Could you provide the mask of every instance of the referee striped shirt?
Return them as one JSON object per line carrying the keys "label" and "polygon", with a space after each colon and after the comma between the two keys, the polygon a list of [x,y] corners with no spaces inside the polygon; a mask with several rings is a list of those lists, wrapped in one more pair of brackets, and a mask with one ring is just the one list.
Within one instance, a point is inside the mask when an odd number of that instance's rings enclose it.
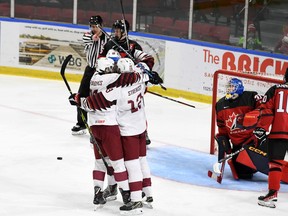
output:
{"label": "referee striped shirt", "polygon": [[82,39],[84,43],[84,52],[86,53],[86,57],[88,65],[92,68],[95,68],[96,66],[96,62],[100,52],[103,50],[104,46],[108,40],[108,38],[103,34],[101,35],[98,41],[94,41],[92,38],[93,35],[92,32],[88,32],[84,34]]}

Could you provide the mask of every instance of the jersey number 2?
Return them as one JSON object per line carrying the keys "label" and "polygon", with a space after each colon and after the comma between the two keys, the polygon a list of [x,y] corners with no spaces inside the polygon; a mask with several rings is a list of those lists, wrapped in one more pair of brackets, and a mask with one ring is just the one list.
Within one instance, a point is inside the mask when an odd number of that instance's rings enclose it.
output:
{"label": "jersey number 2", "polygon": [[[141,110],[141,104],[143,96],[142,97],[141,93],[137,96],[136,101],[137,102],[132,101],[134,100],[129,100],[128,102],[131,106],[131,111],[132,113],[137,112],[140,108]],[[135,103],[137,104],[137,107],[135,107]]]}

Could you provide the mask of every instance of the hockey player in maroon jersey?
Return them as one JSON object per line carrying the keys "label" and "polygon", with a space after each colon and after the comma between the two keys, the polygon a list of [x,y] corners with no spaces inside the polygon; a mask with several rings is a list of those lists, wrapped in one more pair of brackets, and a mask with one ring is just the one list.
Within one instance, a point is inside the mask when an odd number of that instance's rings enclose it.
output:
{"label": "hockey player in maroon jersey", "polygon": [[283,176],[287,175],[287,163],[288,162],[284,161],[285,155],[288,150],[288,67],[284,76],[284,80],[283,84],[278,84],[271,87],[265,94],[263,98],[261,106],[260,106],[262,115],[260,117],[257,127],[254,131],[254,135],[259,139],[261,139],[266,136],[266,131],[269,131],[268,140],[269,173],[268,176],[268,192],[266,195],[258,197],[258,205],[274,208],[276,207],[274,202],[277,201],[277,194],[280,188],[281,177],[283,181]]}
{"label": "hockey player in maroon jersey", "polygon": [[[243,121],[239,117],[255,109],[260,104],[259,100],[262,97],[254,91],[244,91],[244,87],[242,81],[236,78],[232,78],[228,83],[226,91],[226,95],[217,102],[215,106],[216,112],[216,118],[218,129],[218,135],[217,133],[216,138],[218,145],[218,161],[224,158],[226,152],[228,154],[235,152],[241,148],[243,144],[255,144],[253,137],[253,129],[246,128],[242,126]],[[256,170],[244,165],[237,160],[239,155],[235,155],[227,162],[230,166],[232,174],[235,179],[251,179]]]}

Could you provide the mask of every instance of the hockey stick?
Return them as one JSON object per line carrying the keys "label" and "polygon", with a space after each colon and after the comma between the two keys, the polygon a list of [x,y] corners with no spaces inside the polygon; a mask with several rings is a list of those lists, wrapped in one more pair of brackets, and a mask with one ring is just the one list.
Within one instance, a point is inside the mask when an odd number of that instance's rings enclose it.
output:
{"label": "hockey stick", "polygon": [[223,161],[220,169],[220,174],[217,175],[216,173],[210,170],[208,170],[208,177],[215,179],[220,185],[221,183],[224,175],[225,163],[227,161]]}
{"label": "hockey stick", "polygon": [[234,156],[238,154],[244,150],[246,149],[243,147],[242,148],[238,150],[233,153],[229,154],[224,158],[218,161],[220,162],[217,163],[221,163],[226,161],[230,159]]}
{"label": "hockey stick", "polygon": [[[213,167],[213,171],[209,170],[208,171],[208,177],[215,179],[219,184],[221,184],[224,174],[226,160],[221,161],[220,163],[220,161],[214,164]],[[218,143],[218,140],[216,136],[214,136],[214,138]],[[220,171],[219,168],[219,164],[222,163],[221,166]]]}
{"label": "hockey stick", "polygon": [[122,11],[122,15],[124,23],[125,32],[127,37],[126,38],[127,46],[129,50],[130,45],[129,47],[129,44],[128,33],[126,24],[125,20],[127,20],[125,18],[123,4],[122,0],[120,0],[121,9]]}
{"label": "hockey stick", "polygon": [[176,102],[181,104],[184,105],[194,108],[197,108],[195,106],[187,103],[176,100],[162,95],[154,92],[148,91],[147,92],[149,93],[163,98]]}
{"label": "hockey stick", "polygon": [[[111,37],[112,36],[108,34],[102,27],[103,26],[97,25],[97,27],[101,30],[103,34],[105,34],[108,39],[110,40],[120,49],[135,63],[137,62],[135,58],[120,45]],[[160,87],[164,90],[167,90],[167,88],[161,84],[159,82]],[[147,71],[147,72],[149,76],[149,71]],[[128,38],[128,35],[127,36]]]}
{"label": "hockey stick", "polygon": [[[213,171],[208,170],[208,175],[209,177],[214,179],[219,183],[221,184],[223,178],[223,174],[224,170],[225,162],[230,159],[234,156],[238,154],[244,150],[246,149],[243,146],[250,143],[253,139],[254,138],[253,136],[244,142],[244,143],[242,147],[238,150],[230,154],[229,154],[225,157],[220,160],[213,165]],[[261,145],[264,141],[265,143],[266,138],[260,141],[262,142],[258,145]],[[221,166],[220,171],[219,168],[219,164],[222,163]],[[217,140],[216,136],[215,139]]]}
{"label": "hockey stick", "polygon": [[[81,117],[85,125],[88,130],[89,133],[92,140],[92,142],[96,147],[99,154],[107,170],[107,172],[110,176],[111,175],[113,174],[111,173],[107,162],[104,157],[100,147],[99,146],[95,138],[89,125],[88,124],[86,119],[83,113],[81,108],[77,105],[77,108],[79,108]],[[65,76],[65,70],[67,66],[67,65],[72,57],[72,55],[68,55],[65,59],[61,67],[61,68],[60,72],[63,79],[65,83],[68,90],[69,90],[71,96],[73,94],[71,90],[70,86]]]}

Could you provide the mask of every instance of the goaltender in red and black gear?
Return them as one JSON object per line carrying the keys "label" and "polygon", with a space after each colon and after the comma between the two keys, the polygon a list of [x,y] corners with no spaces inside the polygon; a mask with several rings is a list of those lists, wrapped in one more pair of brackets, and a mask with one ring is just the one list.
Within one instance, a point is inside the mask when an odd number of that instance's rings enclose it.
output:
{"label": "goaltender in red and black gear", "polygon": [[[260,113],[259,107],[261,103],[262,97],[255,91],[244,91],[244,87],[242,81],[236,78],[233,78],[228,82],[226,95],[217,102],[215,107],[216,111],[216,118],[218,129],[218,134],[215,136],[218,144],[218,161],[224,158],[226,154],[234,153],[244,147],[245,150],[234,156],[227,162],[230,166],[234,179],[251,179],[254,173],[258,171],[265,174],[268,174],[269,168],[267,149],[266,136],[261,139],[256,139],[253,133],[258,121]],[[288,182],[288,176],[283,176],[282,181]]]}

